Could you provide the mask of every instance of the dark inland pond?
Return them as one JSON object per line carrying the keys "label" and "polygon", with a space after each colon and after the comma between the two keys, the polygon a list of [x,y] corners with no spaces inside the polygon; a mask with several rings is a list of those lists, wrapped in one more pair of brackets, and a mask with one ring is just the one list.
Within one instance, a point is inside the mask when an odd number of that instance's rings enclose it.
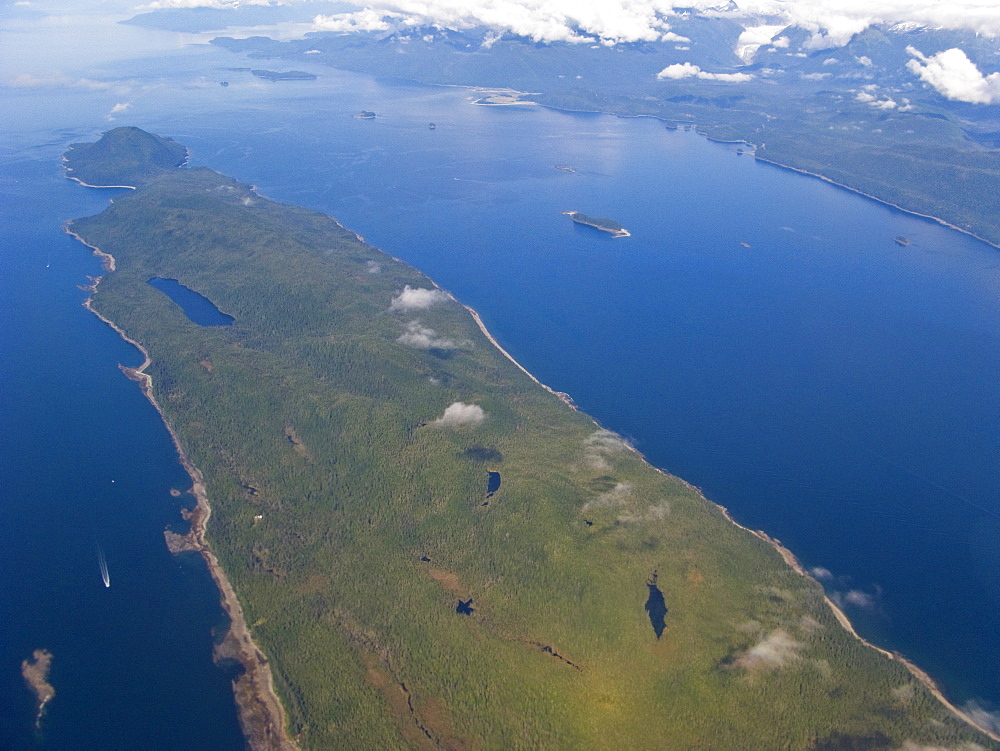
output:
{"label": "dark inland pond", "polygon": [[644,607],[649,617],[653,629],[657,639],[661,637],[666,627],[666,616],[668,611],[662,591],[658,588],[657,581],[657,573],[655,571],[646,582],[648,590],[648,597]]}
{"label": "dark inland pond", "polygon": [[229,326],[235,321],[234,317],[220,311],[216,305],[208,298],[182,284],[178,280],[169,278],[153,277],[147,283],[164,294],[180,307],[189,320],[201,326]]}

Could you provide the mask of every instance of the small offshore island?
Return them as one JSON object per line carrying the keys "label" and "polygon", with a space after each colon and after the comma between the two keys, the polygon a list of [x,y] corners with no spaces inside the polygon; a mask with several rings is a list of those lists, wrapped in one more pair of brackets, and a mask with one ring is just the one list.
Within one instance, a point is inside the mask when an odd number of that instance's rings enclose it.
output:
{"label": "small offshore island", "polygon": [[48,680],[53,656],[47,649],[35,649],[31,658],[22,661],[21,672],[26,684],[36,696],[36,715],[35,726],[39,727],[47,704],[56,694],[55,690]]}
{"label": "small offshore island", "polygon": [[614,237],[627,237],[631,236],[627,230],[615,221],[605,218],[597,218],[591,217],[576,211],[566,211],[562,214],[569,216],[576,223],[592,227],[599,230],[610,234]]}
{"label": "small offshore island", "polygon": [[317,75],[310,73],[296,70],[286,71],[276,71],[257,69],[252,69],[251,74],[257,77],[274,82],[282,81],[303,80],[317,80]]}
{"label": "small offshore island", "polygon": [[[264,199],[250,187],[208,169],[177,169],[177,144],[134,128],[117,128],[94,146],[74,145],[66,157],[75,177],[135,185],[97,216],[74,220],[68,229],[104,259],[106,270],[87,306],[147,353],[143,367],[127,371],[159,409],[177,445],[198,502],[184,534],[167,531],[170,550],[199,552],[208,564],[233,623],[216,656],[244,667],[234,684],[242,724],[251,749],[450,748],[800,749],[804,750],[946,748],[956,751],[999,747],[947,703],[920,669],[863,641],[790,553],[764,533],[744,529],[687,483],[653,468],[623,439],[572,408],[495,346],[476,316],[420,272],[369,245],[326,215]],[[147,279],[176,279],[234,317],[231,326],[198,325]]]}

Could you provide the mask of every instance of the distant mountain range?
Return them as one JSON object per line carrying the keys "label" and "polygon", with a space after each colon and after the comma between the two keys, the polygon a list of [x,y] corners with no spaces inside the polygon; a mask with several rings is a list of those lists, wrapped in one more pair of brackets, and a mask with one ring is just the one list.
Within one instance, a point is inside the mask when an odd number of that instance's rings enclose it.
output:
{"label": "distant mountain range", "polygon": [[[908,23],[873,25],[852,36],[846,44],[832,46],[832,37],[767,16],[747,16],[732,2],[709,10],[676,9],[660,41],[598,43],[556,41],[547,43],[483,27],[450,30],[438,25],[413,26],[388,16],[374,24],[387,27],[376,31],[310,32],[301,39],[283,42],[260,36],[241,39],[218,37],[213,44],[258,58],[279,58],[429,83],[511,88],[532,93],[531,100],[554,107],[656,117],[686,123],[715,138],[753,143],[758,157],[820,175],[906,209],[934,216],[1000,245],[1000,60],[1000,39],[966,31]],[[169,29],[205,10],[160,10],[133,18],[128,22]],[[320,8],[330,14],[330,4],[292,5],[303,21]],[[243,9],[211,13],[231,13],[231,25],[240,25]],[[344,25],[319,15],[315,27]],[[278,10],[246,9],[253,18]]]}

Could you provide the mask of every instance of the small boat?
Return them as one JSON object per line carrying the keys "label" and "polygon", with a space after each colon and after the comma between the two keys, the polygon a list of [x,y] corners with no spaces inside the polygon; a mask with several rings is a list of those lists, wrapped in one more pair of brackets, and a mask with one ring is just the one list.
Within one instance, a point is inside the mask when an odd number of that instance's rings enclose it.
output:
{"label": "small boat", "polygon": [[103,549],[98,544],[98,559],[101,575],[105,588],[110,587],[110,578],[106,560]]}
{"label": "small boat", "polygon": [[908,246],[911,244],[909,239],[903,236],[898,236],[894,238],[894,242],[901,246]]}

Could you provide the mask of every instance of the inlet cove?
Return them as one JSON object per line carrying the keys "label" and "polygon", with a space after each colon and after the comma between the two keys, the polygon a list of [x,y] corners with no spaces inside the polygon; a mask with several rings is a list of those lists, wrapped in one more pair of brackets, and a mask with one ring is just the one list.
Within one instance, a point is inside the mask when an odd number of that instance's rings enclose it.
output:
{"label": "inlet cove", "polygon": [[[770,748],[777,736],[793,748],[857,747],[875,737],[889,746],[989,741],[934,696],[919,671],[864,643],[844,627],[820,587],[771,539],[740,527],[687,483],[650,467],[629,444],[537,382],[495,345],[466,308],[419,271],[373,248],[326,215],[264,199],[249,187],[206,168],[177,169],[174,143],[131,128],[107,132],[97,152],[129,165],[134,186],[99,215],[74,220],[70,231],[114,261],[90,301],[91,308],[148,351],[149,363],[136,375],[176,436],[200,502],[185,534],[211,565],[242,649],[216,657],[243,662],[236,688],[243,724],[253,748],[544,747],[686,748],[710,736],[719,749]],[[232,317],[229,325],[199,324],[148,280],[178,280]],[[135,168],[134,153],[156,153],[159,144],[170,159]],[[245,681],[266,667],[281,705],[272,702],[268,680]],[[446,358],[424,343],[453,342]]]}

